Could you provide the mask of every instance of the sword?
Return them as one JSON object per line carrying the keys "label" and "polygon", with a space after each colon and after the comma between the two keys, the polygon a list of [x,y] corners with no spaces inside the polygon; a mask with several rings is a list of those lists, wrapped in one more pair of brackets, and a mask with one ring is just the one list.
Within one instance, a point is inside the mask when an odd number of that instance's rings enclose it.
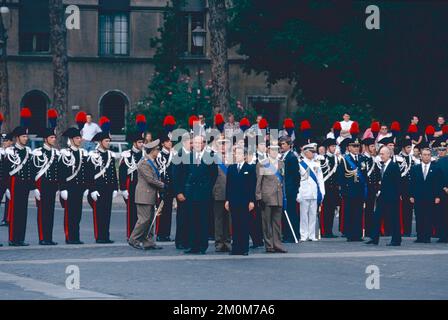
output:
{"label": "sword", "polygon": [[292,234],[293,234],[296,245],[298,243],[298,239],[297,238],[294,230],[289,218],[288,214],[286,210],[284,210],[284,213],[287,219],[287,221],[291,230]]}
{"label": "sword", "polygon": [[[149,230],[153,230],[152,229],[155,223],[157,217],[160,216],[164,205],[164,200],[162,200],[157,208],[156,208],[153,220],[150,226]],[[154,234],[155,236],[155,231]]]}

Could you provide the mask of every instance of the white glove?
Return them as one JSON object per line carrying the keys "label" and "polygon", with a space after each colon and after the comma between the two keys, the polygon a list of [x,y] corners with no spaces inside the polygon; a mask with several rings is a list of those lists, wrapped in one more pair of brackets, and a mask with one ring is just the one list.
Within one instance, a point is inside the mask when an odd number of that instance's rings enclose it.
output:
{"label": "white glove", "polygon": [[63,200],[67,200],[68,198],[68,191],[66,190],[64,190],[60,192],[60,195]]}
{"label": "white glove", "polygon": [[123,190],[122,192],[121,190],[121,193],[124,199],[127,200],[128,200],[129,196],[129,192],[127,190]]}
{"label": "white glove", "polygon": [[11,198],[10,190],[8,189],[6,189],[5,194],[6,197],[9,201]]}
{"label": "white glove", "polygon": [[115,198],[116,198],[117,194],[118,196],[118,191],[114,190],[116,191],[113,191],[113,193],[112,197]]}
{"label": "white glove", "polygon": [[89,190],[88,189],[84,192],[83,197],[87,197],[89,193]]}
{"label": "white glove", "polygon": [[37,201],[40,201],[41,199],[41,195],[39,190],[38,189],[34,189],[34,196]]}
{"label": "white glove", "polygon": [[99,196],[100,198],[100,195],[98,191],[94,191],[96,192],[92,192],[90,195],[94,202],[95,200],[95,203],[98,199]]}

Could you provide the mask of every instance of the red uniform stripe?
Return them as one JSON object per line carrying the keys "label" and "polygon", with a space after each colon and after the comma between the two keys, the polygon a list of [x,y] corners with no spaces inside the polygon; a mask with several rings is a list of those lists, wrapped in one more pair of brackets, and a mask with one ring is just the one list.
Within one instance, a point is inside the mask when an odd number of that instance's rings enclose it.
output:
{"label": "red uniform stripe", "polygon": [[69,235],[68,216],[68,200],[64,200],[65,204],[64,209],[64,228],[66,241],[68,241],[70,240]]}
{"label": "red uniform stripe", "polygon": [[126,189],[128,192],[128,199],[126,200],[127,206],[127,237],[129,240],[129,238],[131,234],[130,218],[131,214],[130,201],[130,177],[128,176],[126,180]]}
{"label": "red uniform stripe", "polygon": [[344,199],[342,196],[341,203],[339,219],[339,223],[340,231],[342,233],[344,233],[344,220],[345,206]]}
{"label": "red uniform stripe", "polygon": [[[42,201],[40,201],[36,200],[36,205],[38,209],[38,226],[39,240],[42,241],[43,239],[43,235],[42,216]],[[37,182],[37,188],[39,191],[40,193],[41,189],[41,178],[39,178]]]}
{"label": "red uniform stripe", "polygon": [[9,241],[14,241],[14,204],[15,184],[15,178],[16,177],[12,176],[10,181],[10,198],[8,210],[8,214],[9,218],[8,217],[9,223]]}

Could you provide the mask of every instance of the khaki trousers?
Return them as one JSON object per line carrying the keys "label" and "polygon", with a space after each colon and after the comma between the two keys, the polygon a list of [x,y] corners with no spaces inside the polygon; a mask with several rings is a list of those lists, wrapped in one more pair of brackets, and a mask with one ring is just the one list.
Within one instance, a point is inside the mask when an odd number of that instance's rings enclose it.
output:
{"label": "khaki trousers", "polygon": [[218,250],[226,249],[231,250],[231,239],[230,235],[231,215],[224,207],[225,201],[214,201],[214,212],[215,234],[215,248]]}
{"label": "khaki trousers", "polygon": [[137,215],[138,219],[135,226],[133,231],[129,238],[129,242],[136,244],[142,242],[144,247],[151,247],[155,246],[154,236],[155,222],[150,231],[149,229],[154,218],[155,211],[154,210],[154,205],[149,205],[137,204]]}
{"label": "khaki trousers", "polygon": [[262,212],[263,237],[264,236],[265,247],[268,251],[268,249],[283,249],[281,238],[281,227],[282,211],[282,207],[276,206],[267,206],[267,204]]}

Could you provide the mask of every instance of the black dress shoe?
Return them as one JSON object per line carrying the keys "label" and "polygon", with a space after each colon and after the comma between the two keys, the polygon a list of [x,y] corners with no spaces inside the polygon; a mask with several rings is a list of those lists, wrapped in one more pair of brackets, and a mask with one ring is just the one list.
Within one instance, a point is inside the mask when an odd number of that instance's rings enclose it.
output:
{"label": "black dress shoe", "polygon": [[8,243],[9,246],[18,246],[20,245],[16,242],[10,241]]}
{"label": "black dress shoe", "polygon": [[284,243],[294,243],[296,242],[292,239],[285,239],[281,242]]}
{"label": "black dress shoe", "polygon": [[97,242],[95,243],[100,244],[111,244],[115,242],[109,239],[101,240],[103,239],[99,239],[95,241]]}
{"label": "black dress shoe", "polygon": [[198,254],[199,252],[199,250],[189,249],[185,251],[184,250],[184,254]]}
{"label": "black dress shoe", "polygon": [[368,241],[364,244],[371,245],[369,244],[378,245],[378,242],[373,240],[369,240],[371,241]]}
{"label": "black dress shoe", "polygon": [[142,245],[138,243],[128,242],[128,244],[132,247],[136,249],[142,250],[146,250],[145,249]]}
{"label": "black dress shoe", "polygon": [[439,243],[448,243],[448,240],[446,239],[440,239],[435,242]]}
{"label": "black dress shoe", "polygon": [[57,245],[57,243],[52,241],[41,240],[40,242],[39,240],[39,245],[48,246],[52,246]]}
{"label": "black dress shoe", "polygon": [[274,249],[275,252],[280,253],[287,253],[288,251],[284,249],[281,249],[278,248]]}
{"label": "black dress shoe", "polygon": [[164,248],[160,246],[151,246],[149,247],[144,247],[145,250],[160,250]]}
{"label": "black dress shoe", "polygon": [[66,244],[71,245],[81,245],[85,243],[79,240],[68,240],[67,239]]}
{"label": "black dress shoe", "polygon": [[21,242],[18,242],[18,246],[29,246],[29,244],[23,241],[19,241]]}
{"label": "black dress shoe", "polygon": [[0,244],[0,247],[4,246],[2,245],[4,244]]}
{"label": "black dress shoe", "polygon": [[386,244],[386,246],[401,246],[401,244],[399,243],[390,243]]}
{"label": "black dress shoe", "polygon": [[181,250],[183,250],[188,249],[188,248],[182,245],[176,245],[176,249]]}

